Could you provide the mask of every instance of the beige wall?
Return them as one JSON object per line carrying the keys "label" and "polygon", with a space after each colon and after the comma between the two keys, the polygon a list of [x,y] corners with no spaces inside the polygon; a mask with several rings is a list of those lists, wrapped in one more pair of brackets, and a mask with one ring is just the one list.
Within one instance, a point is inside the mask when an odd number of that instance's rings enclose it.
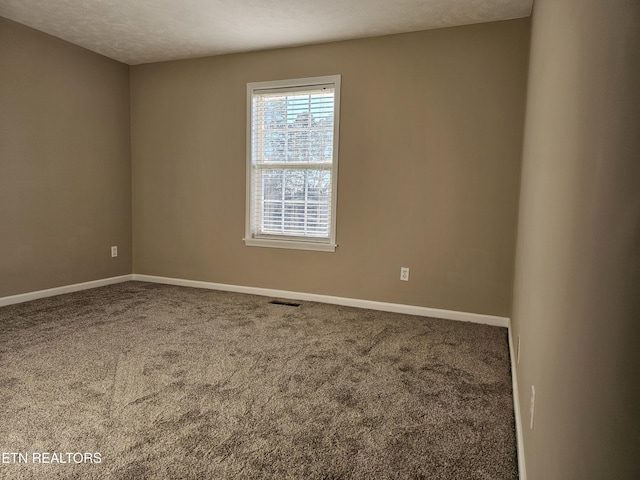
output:
{"label": "beige wall", "polygon": [[[328,44],[139,66],[131,68],[134,259],[134,273],[307,292],[506,316],[510,311],[529,31],[528,19]],[[246,247],[243,243],[245,214],[245,111],[247,82],[325,75],[342,74],[337,232],[338,250],[332,253]],[[399,281],[400,266],[411,267],[410,282]]]}
{"label": "beige wall", "polygon": [[[533,14],[529,84],[518,239],[512,333],[521,337],[520,363],[517,367],[529,480],[640,479],[640,416],[637,409],[640,404],[640,111],[640,2],[624,0],[536,0]],[[537,389],[534,430],[528,429],[531,385]]]}
{"label": "beige wall", "polygon": [[[0,297],[130,273],[131,269],[131,213],[129,83],[127,66],[0,17]],[[110,245],[118,245],[120,256],[114,260],[110,258]]]}

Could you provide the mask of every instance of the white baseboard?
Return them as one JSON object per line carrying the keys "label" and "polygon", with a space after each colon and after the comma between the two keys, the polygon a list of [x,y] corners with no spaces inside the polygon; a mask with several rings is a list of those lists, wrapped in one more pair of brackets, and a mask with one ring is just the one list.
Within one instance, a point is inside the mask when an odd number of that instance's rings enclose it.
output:
{"label": "white baseboard", "polygon": [[133,280],[190,287],[250,294],[294,300],[310,301],[398,313],[477,323],[508,328],[510,318],[488,315],[447,310],[416,306],[356,299],[300,292],[214,283],[138,274],[133,274]]}
{"label": "white baseboard", "polygon": [[155,276],[138,274],[125,275],[37,291],[5,297],[0,297],[0,307],[63,294],[129,281],[141,281],[182,286],[250,294],[287,299],[325,303],[398,313],[460,321],[483,324],[508,328],[510,318],[504,317],[416,306],[316,294],[263,288],[223,284]]}
{"label": "white baseboard", "polygon": [[513,391],[514,411],[516,430],[517,452],[519,472],[519,479],[523,480],[527,479],[523,438],[523,429],[520,408],[519,394],[517,376],[517,368],[516,355],[510,322],[509,321],[508,336],[511,364],[512,386]]}
{"label": "white baseboard", "polygon": [[132,274],[120,276],[64,286],[42,290],[9,296],[4,297],[0,297],[0,307],[29,301],[78,291],[85,290],[132,280]]}

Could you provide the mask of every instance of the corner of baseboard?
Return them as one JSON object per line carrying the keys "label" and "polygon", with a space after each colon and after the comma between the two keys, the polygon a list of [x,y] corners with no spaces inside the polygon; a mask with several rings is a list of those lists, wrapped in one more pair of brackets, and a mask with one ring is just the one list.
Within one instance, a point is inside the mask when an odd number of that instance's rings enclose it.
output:
{"label": "corner of baseboard", "polygon": [[514,412],[516,431],[517,455],[518,460],[519,480],[527,480],[523,435],[522,419],[521,415],[517,375],[517,368],[515,351],[513,337],[513,331],[511,326],[511,322],[509,319],[508,330],[508,339],[511,365],[512,387],[513,392]]}

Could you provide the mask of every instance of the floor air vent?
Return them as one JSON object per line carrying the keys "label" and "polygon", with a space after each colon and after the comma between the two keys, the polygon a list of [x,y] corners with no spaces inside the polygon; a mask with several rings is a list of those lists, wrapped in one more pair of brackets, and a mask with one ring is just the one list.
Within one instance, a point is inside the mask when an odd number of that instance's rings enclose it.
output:
{"label": "floor air vent", "polygon": [[281,305],[293,307],[298,307],[301,305],[300,303],[290,302],[278,300],[272,300],[268,303],[276,305]]}

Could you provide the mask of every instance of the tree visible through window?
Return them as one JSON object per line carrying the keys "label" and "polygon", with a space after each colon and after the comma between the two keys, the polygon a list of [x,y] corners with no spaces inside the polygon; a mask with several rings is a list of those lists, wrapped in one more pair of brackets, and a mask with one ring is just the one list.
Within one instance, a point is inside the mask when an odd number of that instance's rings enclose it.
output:
{"label": "tree visible through window", "polygon": [[337,148],[337,134],[340,76],[334,76],[279,82],[262,82],[248,85],[249,118],[248,145],[248,201],[246,243],[252,245],[331,250],[335,250],[335,215]]}

